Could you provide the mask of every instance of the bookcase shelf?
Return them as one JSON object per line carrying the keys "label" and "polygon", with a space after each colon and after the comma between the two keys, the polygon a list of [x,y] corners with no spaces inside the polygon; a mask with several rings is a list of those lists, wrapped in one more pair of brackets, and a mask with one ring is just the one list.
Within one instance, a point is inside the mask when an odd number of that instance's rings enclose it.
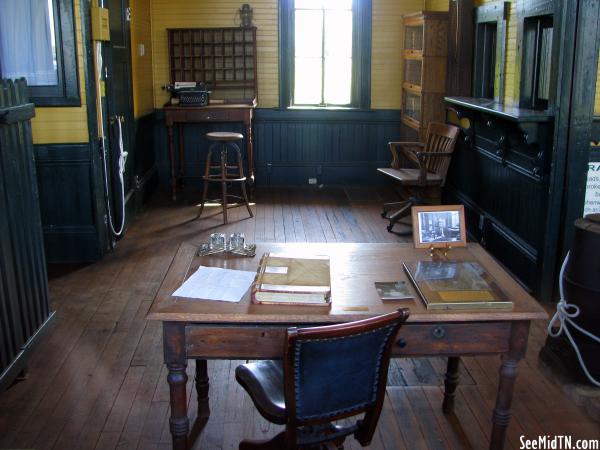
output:
{"label": "bookcase shelf", "polygon": [[416,138],[420,140],[424,140],[428,124],[433,121],[445,122],[444,96],[446,84],[448,13],[422,11],[404,16],[404,48],[403,52],[404,66],[404,79],[402,93],[402,121],[411,131],[410,139]]}
{"label": "bookcase shelf", "polygon": [[168,29],[169,66],[171,83],[182,81],[202,82],[207,84],[212,91],[211,98],[222,99],[234,98],[251,99],[257,99],[256,27],[243,28],[227,27],[225,28],[188,28]]}

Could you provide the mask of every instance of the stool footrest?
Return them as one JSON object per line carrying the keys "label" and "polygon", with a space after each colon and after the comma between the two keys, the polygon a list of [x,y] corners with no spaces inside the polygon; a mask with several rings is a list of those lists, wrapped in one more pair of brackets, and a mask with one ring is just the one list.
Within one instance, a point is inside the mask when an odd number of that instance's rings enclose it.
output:
{"label": "stool footrest", "polygon": [[224,178],[212,176],[208,175],[210,176],[205,176],[201,177],[206,181],[213,182],[238,182],[245,181],[247,177],[237,178]]}

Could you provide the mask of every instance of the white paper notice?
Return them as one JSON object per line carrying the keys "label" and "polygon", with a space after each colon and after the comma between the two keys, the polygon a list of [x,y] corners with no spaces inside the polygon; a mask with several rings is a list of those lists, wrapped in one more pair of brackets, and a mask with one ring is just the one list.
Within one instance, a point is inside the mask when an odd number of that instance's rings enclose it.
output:
{"label": "white paper notice", "polygon": [[589,167],[585,200],[584,209],[584,215],[595,213],[600,213],[600,162],[590,162]]}
{"label": "white paper notice", "polygon": [[251,285],[256,275],[256,272],[234,270],[211,267],[200,266],[197,271],[188,278],[172,295],[180,297],[197,298],[208,300],[216,300],[232,302],[239,302],[248,289]]}

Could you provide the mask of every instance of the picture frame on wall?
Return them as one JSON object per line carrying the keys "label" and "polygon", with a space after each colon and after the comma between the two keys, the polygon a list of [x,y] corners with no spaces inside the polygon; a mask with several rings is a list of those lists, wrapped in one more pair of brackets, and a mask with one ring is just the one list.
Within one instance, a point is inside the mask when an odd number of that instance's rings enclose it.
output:
{"label": "picture frame on wall", "polygon": [[413,236],[415,248],[433,248],[464,247],[467,245],[466,238],[466,226],[463,205],[436,205],[434,206],[418,206],[412,207]]}

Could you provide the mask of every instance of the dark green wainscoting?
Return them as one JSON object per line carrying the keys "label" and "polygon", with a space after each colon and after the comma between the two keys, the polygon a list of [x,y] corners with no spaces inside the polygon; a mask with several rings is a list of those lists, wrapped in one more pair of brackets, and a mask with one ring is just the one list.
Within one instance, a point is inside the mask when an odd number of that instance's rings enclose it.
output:
{"label": "dark green wainscoting", "polygon": [[[387,142],[400,139],[400,112],[395,110],[348,111],[330,110],[256,109],[253,125],[254,148],[257,185],[298,185],[307,184],[309,178],[317,178],[318,184],[351,184],[384,182],[376,173],[376,168],[388,166],[391,159]],[[209,143],[204,136],[206,132],[213,130],[244,131],[242,124],[215,123],[211,124],[188,124],[184,126],[184,140],[185,144],[184,171],[186,175],[199,175],[203,174],[204,160]],[[169,167],[167,134],[162,110],[157,110],[156,116],[155,145],[160,184],[164,188],[168,187]],[[199,184],[199,179],[195,179],[194,184]]]}
{"label": "dark green wainscoting", "polygon": [[539,296],[542,276],[543,252],[547,238],[545,223],[547,215],[549,198],[549,183],[552,165],[552,140],[553,124],[552,117],[533,114],[528,117],[523,109],[516,116],[502,115],[490,109],[485,111],[453,100],[451,105],[460,117],[469,121],[469,128],[463,129],[451,162],[443,198],[445,203],[464,203],[468,231],[471,239],[479,242],[515,275],[532,294]]}
{"label": "dark green wainscoting", "polygon": [[[50,263],[72,263],[91,262],[99,259],[109,248],[109,237],[104,215],[106,210],[102,170],[102,161],[99,154],[92,152],[90,144],[53,144],[34,146],[46,258]],[[151,114],[136,120],[133,129],[134,140],[127,161],[125,176],[126,210],[127,222],[133,217],[156,184],[156,173],[153,148],[155,115]],[[119,200],[112,200],[114,218],[118,220],[120,213]],[[113,179],[112,199],[121,196],[115,188]]]}
{"label": "dark green wainscoting", "polygon": [[95,196],[102,194],[95,191],[103,186],[95,186],[92,166],[90,144],[54,144],[52,145],[34,145],[46,258],[48,262],[84,262],[97,260],[103,253],[100,243],[99,235],[100,231],[96,224],[96,205]]}

